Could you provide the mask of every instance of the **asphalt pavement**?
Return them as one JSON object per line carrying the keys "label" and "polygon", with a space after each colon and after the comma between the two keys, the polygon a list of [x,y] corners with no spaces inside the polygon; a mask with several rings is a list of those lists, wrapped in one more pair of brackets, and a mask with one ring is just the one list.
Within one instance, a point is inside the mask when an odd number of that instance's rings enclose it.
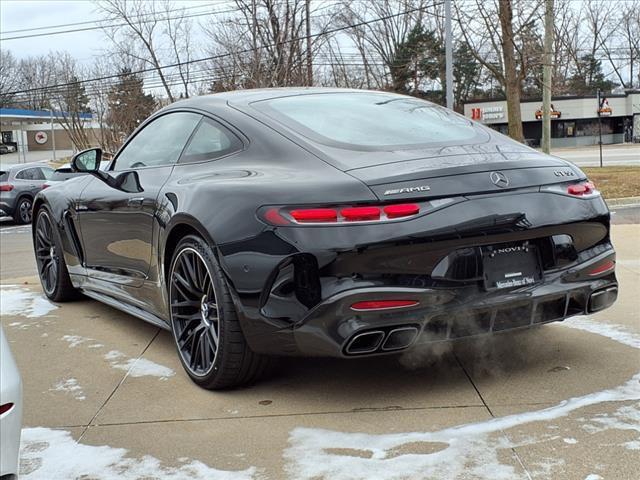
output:
{"label": "asphalt pavement", "polygon": [[2,222],[0,229],[0,319],[23,376],[25,400],[21,480],[94,479],[192,479],[199,480],[238,479],[343,480],[366,479],[511,479],[637,480],[640,458],[640,207],[614,209],[612,236],[618,255],[619,301],[611,308],[598,314],[519,332],[501,334],[395,357],[355,360],[287,359],[273,376],[252,387],[227,392],[208,392],[193,385],[182,370],[169,333],[89,299],[54,305],[44,298],[35,274],[29,228]]}

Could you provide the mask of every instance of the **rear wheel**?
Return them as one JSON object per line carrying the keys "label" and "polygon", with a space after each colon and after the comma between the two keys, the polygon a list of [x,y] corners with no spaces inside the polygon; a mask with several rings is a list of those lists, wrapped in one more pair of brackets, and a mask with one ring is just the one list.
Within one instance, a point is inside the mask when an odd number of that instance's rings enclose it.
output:
{"label": "rear wheel", "polygon": [[169,296],[172,331],[182,365],[193,381],[201,387],[214,390],[234,387],[253,382],[264,373],[270,364],[270,359],[252,352],[247,344],[240,326],[235,308],[221,270],[212,250],[207,243],[197,236],[189,235],[182,239],[176,248],[171,264],[169,279]]}
{"label": "rear wheel", "polygon": [[32,210],[33,204],[31,198],[24,196],[19,198],[16,207],[13,217],[16,224],[26,224],[31,223],[32,219]]}
{"label": "rear wheel", "polygon": [[44,207],[38,211],[34,232],[34,248],[36,256],[36,262],[40,281],[44,291],[48,298],[54,301],[67,301],[77,297],[78,292],[72,285],[63,255],[62,249],[58,240],[50,214]]}

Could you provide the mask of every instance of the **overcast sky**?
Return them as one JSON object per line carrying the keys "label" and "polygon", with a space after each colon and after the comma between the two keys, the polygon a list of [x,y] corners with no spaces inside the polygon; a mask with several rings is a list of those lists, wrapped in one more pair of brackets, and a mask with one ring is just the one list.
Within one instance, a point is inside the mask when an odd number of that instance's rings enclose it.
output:
{"label": "overcast sky", "polygon": [[[81,0],[0,0],[0,32],[3,38],[49,32],[49,30],[9,33],[10,31],[24,29],[98,20],[101,16],[95,1]],[[1,48],[11,50],[16,57],[21,58],[31,55],[45,54],[50,51],[65,50],[82,63],[90,61],[93,56],[100,54],[106,39],[101,30],[88,31],[2,41]],[[176,6],[186,6],[190,7],[201,5],[205,7],[214,3],[224,6],[229,0],[173,0]],[[80,25],[76,26],[63,27],[58,30],[66,30],[93,26],[91,25]]]}

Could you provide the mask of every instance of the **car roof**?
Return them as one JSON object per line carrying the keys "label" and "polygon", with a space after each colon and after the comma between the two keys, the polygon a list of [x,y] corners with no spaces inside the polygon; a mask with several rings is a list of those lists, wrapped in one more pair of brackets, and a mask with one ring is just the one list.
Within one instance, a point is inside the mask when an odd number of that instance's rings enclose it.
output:
{"label": "car roof", "polygon": [[7,172],[12,172],[16,170],[21,170],[27,168],[41,167],[48,168],[52,168],[47,165],[37,162],[32,163],[14,164],[3,166],[5,167],[0,167],[0,171]]}
{"label": "car roof", "polygon": [[280,88],[271,88],[238,90],[206,95],[195,97],[177,102],[166,108],[170,109],[184,107],[190,107],[208,110],[208,107],[219,107],[224,104],[246,105],[253,102],[291,96],[319,94],[346,93],[370,93],[394,95],[394,92],[388,92],[368,90],[340,88],[318,87],[284,87]]}

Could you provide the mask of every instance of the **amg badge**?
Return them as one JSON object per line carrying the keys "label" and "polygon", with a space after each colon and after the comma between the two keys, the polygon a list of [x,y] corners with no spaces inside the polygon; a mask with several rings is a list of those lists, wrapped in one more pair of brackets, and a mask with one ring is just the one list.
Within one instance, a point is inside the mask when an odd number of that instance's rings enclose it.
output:
{"label": "amg badge", "polygon": [[396,189],[390,189],[385,191],[384,194],[385,196],[390,195],[394,195],[399,194],[406,193],[425,192],[430,190],[430,186],[418,186],[414,187],[408,187]]}

